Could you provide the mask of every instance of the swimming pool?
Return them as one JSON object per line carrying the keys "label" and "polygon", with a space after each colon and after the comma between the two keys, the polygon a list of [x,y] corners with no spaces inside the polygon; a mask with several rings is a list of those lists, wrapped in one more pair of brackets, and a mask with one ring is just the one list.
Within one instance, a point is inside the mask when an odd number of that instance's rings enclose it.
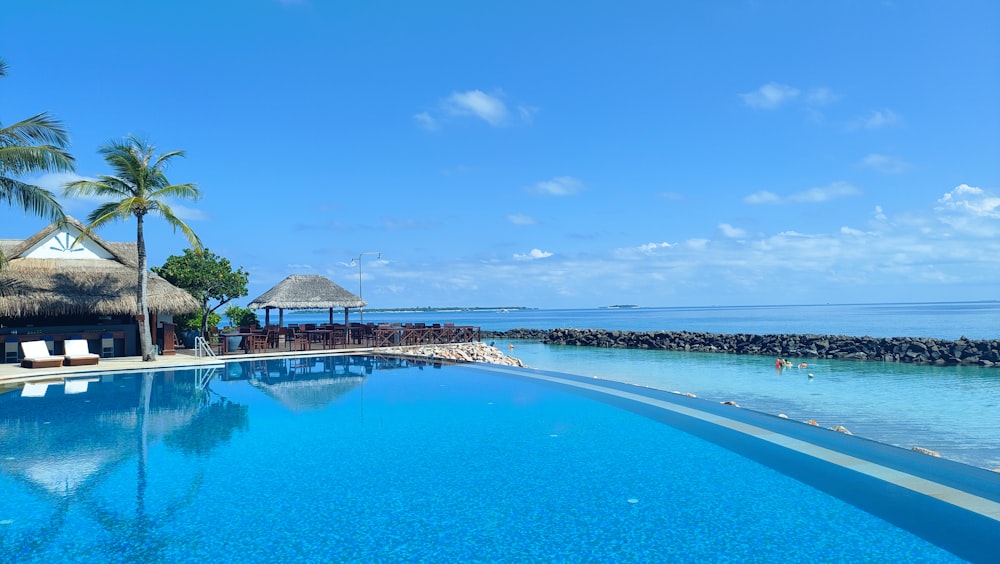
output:
{"label": "swimming pool", "polygon": [[[232,363],[220,369],[98,375],[79,393],[68,393],[63,385],[50,386],[43,397],[21,397],[19,390],[0,395],[0,555],[15,562],[169,562],[574,561],[956,561],[957,556],[885,520],[755,461],[699,437],[698,423],[683,431],[663,421],[682,416],[618,399],[598,398],[600,392],[559,382],[561,375],[475,366],[456,366],[363,356],[333,356]],[[653,391],[617,385],[628,393]],[[764,458],[786,456],[763,448]],[[833,482],[842,477],[826,469]],[[802,466],[793,455],[786,463]]]}

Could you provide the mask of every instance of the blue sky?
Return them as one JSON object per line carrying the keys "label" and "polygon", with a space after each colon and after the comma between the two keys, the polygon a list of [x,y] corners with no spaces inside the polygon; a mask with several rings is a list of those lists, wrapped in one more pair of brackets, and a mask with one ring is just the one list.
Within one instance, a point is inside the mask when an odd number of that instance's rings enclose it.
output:
{"label": "blue sky", "polygon": [[[0,55],[10,66],[0,85],[0,122],[7,124],[45,110],[62,120],[70,132],[79,178],[108,173],[97,147],[128,134],[144,136],[161,150],[185,149],[187,156],[167,171],[171,182],[197,182],[204,198],[176,206],[208,247],[251,272],[250,299],[292,273],[319,273],[357,292],[359,272],[350,260],[369,250],[382,254],[363,256],[363,295],[372,307],[427,306],[585,307],[629,303],[649,306],[791,304],[999,299],[1000,249],[1000,3],[985,1],[522,2],[423,2],[244,0],[145,2],[36,0],[5,4],[0,15]],[[187,241],[153,220],[147,236],[151,265],[182,251]],[[45,223],[1,208],[0,238],[26,237]],[[134,222],[100,231],[109,240],[134,240]],[[68,213],[82,219],[97,205],[93,201],[63,200]],[[68,178],[50,175],[33,180],[57,191]]]}

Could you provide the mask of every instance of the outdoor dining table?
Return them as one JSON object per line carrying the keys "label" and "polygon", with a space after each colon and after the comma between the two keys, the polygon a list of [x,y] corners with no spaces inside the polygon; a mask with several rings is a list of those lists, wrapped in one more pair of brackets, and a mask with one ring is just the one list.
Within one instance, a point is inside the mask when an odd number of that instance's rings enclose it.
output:
{"label": "outdoor dining table", "polygon": [[343,330],[333,329],[312,329],[304,331],[309,337],[310,343],[315,342],[322,343],[323,348],[327,349],[332,348],[336,341],[335,337],[335,333],[339,333],[343,334]]}
{"label": "outdoor dining table", "polygon": [[222,354],[226,354],[230,352],[236,352],[234,351],[230,351],[228,346],[229,340],[227,337],[242,337],[239,347],[249,354],[250,345],[250,338],[257,333],[251,332],[232,332],[230,333],[226,333],[219,335],[222,339]]}

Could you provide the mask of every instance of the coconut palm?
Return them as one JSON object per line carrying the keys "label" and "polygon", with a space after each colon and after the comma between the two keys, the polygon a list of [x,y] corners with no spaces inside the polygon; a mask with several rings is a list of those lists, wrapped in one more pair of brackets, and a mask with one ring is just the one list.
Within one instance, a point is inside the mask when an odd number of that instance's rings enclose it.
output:
{"label": "coconut palm", "polygon": [[79,195],[94,196],[110,200],[93,211],[88,217],[88,225],[79,238],[85,237],[92,231],[114,220],[126,221],[132,216],[136,217],[138,268],[137,301],[141,316],[140,329],[141,352],[144,361],[155,360],[149,323],[149,312],[147,296],[148,270],[143,228],[146,215],[160,215],[176,230],[181,230],[195,250],[201,248],[200,239],[172,210],[163,198],[199,199],[200,192],[194,183],[170,184],[163,171],[174,157],[184,157],[183,151],[172,151],[156,156],[155,147],[132,135],[121,140],[113,141],[98,150],[115,174],[110,176],[101,176],[96,180],[79,180],[66,184],[65,194],[69,196]]}
{"label": "coconut palm", "polygon": [[[66,151],[68,136],[61,123],[46,113],[42,113],[7,126],[0,125],[0,201],[21,208],[26,212],[52,220],[60,220],[63,216],[63,210],[52,192],[17,179],[27,174],[46,172],[58,172],[73,171],[75,159]],[[6,76],[7,64],[0,58],[0,77]],[[5,265],[5,259],[0,252],[0,269]]]}

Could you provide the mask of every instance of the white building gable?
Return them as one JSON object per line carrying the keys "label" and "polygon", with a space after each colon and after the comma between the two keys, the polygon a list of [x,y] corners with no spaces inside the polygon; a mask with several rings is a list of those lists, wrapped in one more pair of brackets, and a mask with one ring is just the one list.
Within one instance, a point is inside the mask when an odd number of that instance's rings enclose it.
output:
{"label": "white building gable", "polygon": [[114,258],[112,254],[89,238],[76,241],[82,231],[71,225],[64,225],[20,255],[24,258],[33,259],[58,259],[62,260],[91,259],[110,259]]}

